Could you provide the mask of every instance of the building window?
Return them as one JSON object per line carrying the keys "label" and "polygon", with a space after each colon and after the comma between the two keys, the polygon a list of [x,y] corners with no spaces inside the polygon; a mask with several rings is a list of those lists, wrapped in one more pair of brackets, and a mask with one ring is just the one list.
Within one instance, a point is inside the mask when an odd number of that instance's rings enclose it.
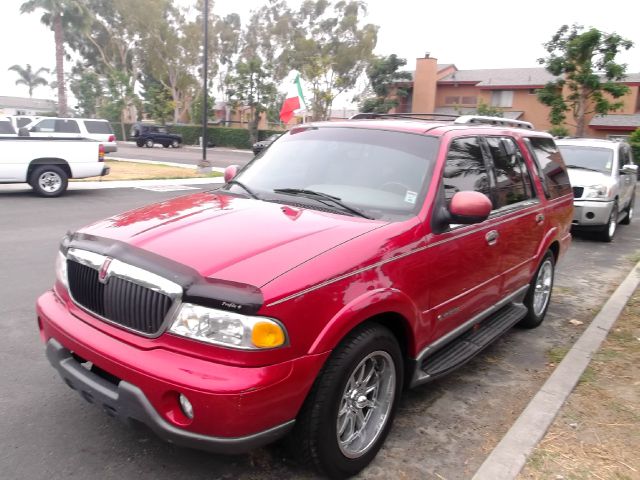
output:
{"label": "building window", "polygon": [[528,93],[532,95],[537,95],[539,91],[543,90],[538,88],[528,89]]}
{"label": "building window", "polygon": [[477,97],[475,96],[463,96],[462,99],[462,105],[477,105]]}
{"label": "building window", "polygon": [[458,96],[446,96],[445,99],[445,105],[456,105],[460,103],[460,97]]}
{"label": "building window", "polygon": [[509,90],[497,90],[492,92],[491,99],[491,106],[498,107],[512,107],[513,99],[513,91]]}

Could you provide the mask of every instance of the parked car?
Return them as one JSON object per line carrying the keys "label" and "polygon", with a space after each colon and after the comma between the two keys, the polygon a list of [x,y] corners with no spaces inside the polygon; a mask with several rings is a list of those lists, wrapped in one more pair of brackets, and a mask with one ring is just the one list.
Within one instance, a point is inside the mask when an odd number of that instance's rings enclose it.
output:
{"label": "parked car", "polygon": [[374,458],[390,429],[404,386],[414,387],[433,380],[463,364],[516,324],[530,329],[541,324],[549,307],[556,263],[569,246],[573,198],[564,163],[550,135],[532,130],[529,123],[484,117],[461,117],[448,122],[384,116],[296,126],[242,169],[227,167],[222,189],[177,198],[115,216],[65,236],[58,254],[56,285],[37,301],[38,326],[50,361],[70,387],[114,416],[137,419],[169,442],[222,453],[237,453],[271,442],[288,433],[297,457],[336,478],[357,473]]}
{"label": "parked car", "polygon": [[557,140],[557,144],[567,164],[574,195],[574,212],[573,225],[574,229],[597,231],[604,242],[611,242],[616,232],[618,223],[625,225],[630,223],[633,217],[638,166],[634,164],[631,149],[627,143],[600,139],[574,138]]}
{"label": "parked car", "polygon": [[106,120],[98,119],[70,118],[44,117],[39,120],[27,125],[32,137],[61,138],[87,138],[102,143],[106,153],[117,152],[117,147],[116,138],[110,123]]}
{"label": "parked car", "polygon": [[22,136],[26,131],[23,126],[19,135],[13,135],[12,137],[0,135],[0,183],[28,183],[37,194],[46,197],[57,197],[66,191],[69,178],[82,178],[108,175],[109,169],[104,163],[104,146],[94,141],[86,139],[67,139],[61,138],[45,139],[36,137]]}
{"label": "parked car", "polygon": [[261,141],[259,141],[253,144],[252,149],[255,156],[270,145],[282,135],[280,134],[274,134]]}
{"label": "parked car", "polygon": [[142,123],[137,123],[132,126],[131,133],[132,140],[135,141],[138,147],[146,147],[151,148],[156,144],[160,144],[165,148],[171,147],[178,148],[182,145],[183,141],[182,136],[178,134],[169,133],[166,127],[152,124]]}
{"label": "parked car", "polygon": [[0,117],[0,137],[16,137],[17,134],[10,119],[6,117]]}

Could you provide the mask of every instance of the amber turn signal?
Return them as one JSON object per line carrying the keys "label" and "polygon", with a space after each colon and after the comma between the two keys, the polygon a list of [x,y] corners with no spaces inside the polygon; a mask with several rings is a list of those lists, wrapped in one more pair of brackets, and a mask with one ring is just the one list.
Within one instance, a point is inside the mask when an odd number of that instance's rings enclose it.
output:
{"label": "amber turn signal", "polygon": [[262,322],[258,321],[253,327],[252,334],[252,343],[259,348],[273,348],[281,346],[285,343],[285,333],[279,325],[269,322]]}

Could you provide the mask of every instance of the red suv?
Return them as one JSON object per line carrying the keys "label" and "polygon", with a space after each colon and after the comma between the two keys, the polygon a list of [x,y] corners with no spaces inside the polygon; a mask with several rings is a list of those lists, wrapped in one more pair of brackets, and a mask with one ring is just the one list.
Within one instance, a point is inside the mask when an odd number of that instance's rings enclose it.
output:
{"label": "red suv", "polygon": [[543,321],[550,299],[556,262],[569,245],[573,198],[565,166],[551,136],[532,130],[529,124],[484,117],[440,118],[379,115],[339,122],[302,125],[287,132],[242,169],[228,168],[223,188],[169,200],[112,217],[66,236],[58,253],[56,286],[37,300],[38,322],[49,360],[69,386],[113,416],[141,421],[169,442],[217,452],[239,452],[265,444],[289,433],[298,459],[311,462],[332,478],[355,474],[373,459],[390,429],[403,387],[424,384],[460,366],[513,326],[535,327]]}

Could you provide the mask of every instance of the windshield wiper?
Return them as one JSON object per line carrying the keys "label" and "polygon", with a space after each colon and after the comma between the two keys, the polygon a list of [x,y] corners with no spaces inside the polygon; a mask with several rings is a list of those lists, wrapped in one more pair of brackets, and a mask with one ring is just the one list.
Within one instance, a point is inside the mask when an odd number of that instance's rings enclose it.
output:
{"label": "windshield wiper", "polygon": [[258,195],[257,195],[249,188],[243,183],[237,180],[233,179],[232,179],[227,182],[227,185],[231,185],[234,184],[239,186],[247,192],[251,198],[258,199],[259,199]]}
{"label": "windshield wiper", "polygon": [[276,193],[288,195],[297,195],[316,200],[328,206],[330,206],[329,202],[340,207],[345,210],[355,215],[369,219],[374,219],[358,209],[347,205],[341,201],[341,198],[321,192],[306,189],[288,188],[278,188],[273,190]]}
{"label": "windshield wiper", "polygon": [[590,171],[601,172],[602,170],[591,168],[583,166],[573,165],[566,165],[567,168],[571,168],[588,170]]}

